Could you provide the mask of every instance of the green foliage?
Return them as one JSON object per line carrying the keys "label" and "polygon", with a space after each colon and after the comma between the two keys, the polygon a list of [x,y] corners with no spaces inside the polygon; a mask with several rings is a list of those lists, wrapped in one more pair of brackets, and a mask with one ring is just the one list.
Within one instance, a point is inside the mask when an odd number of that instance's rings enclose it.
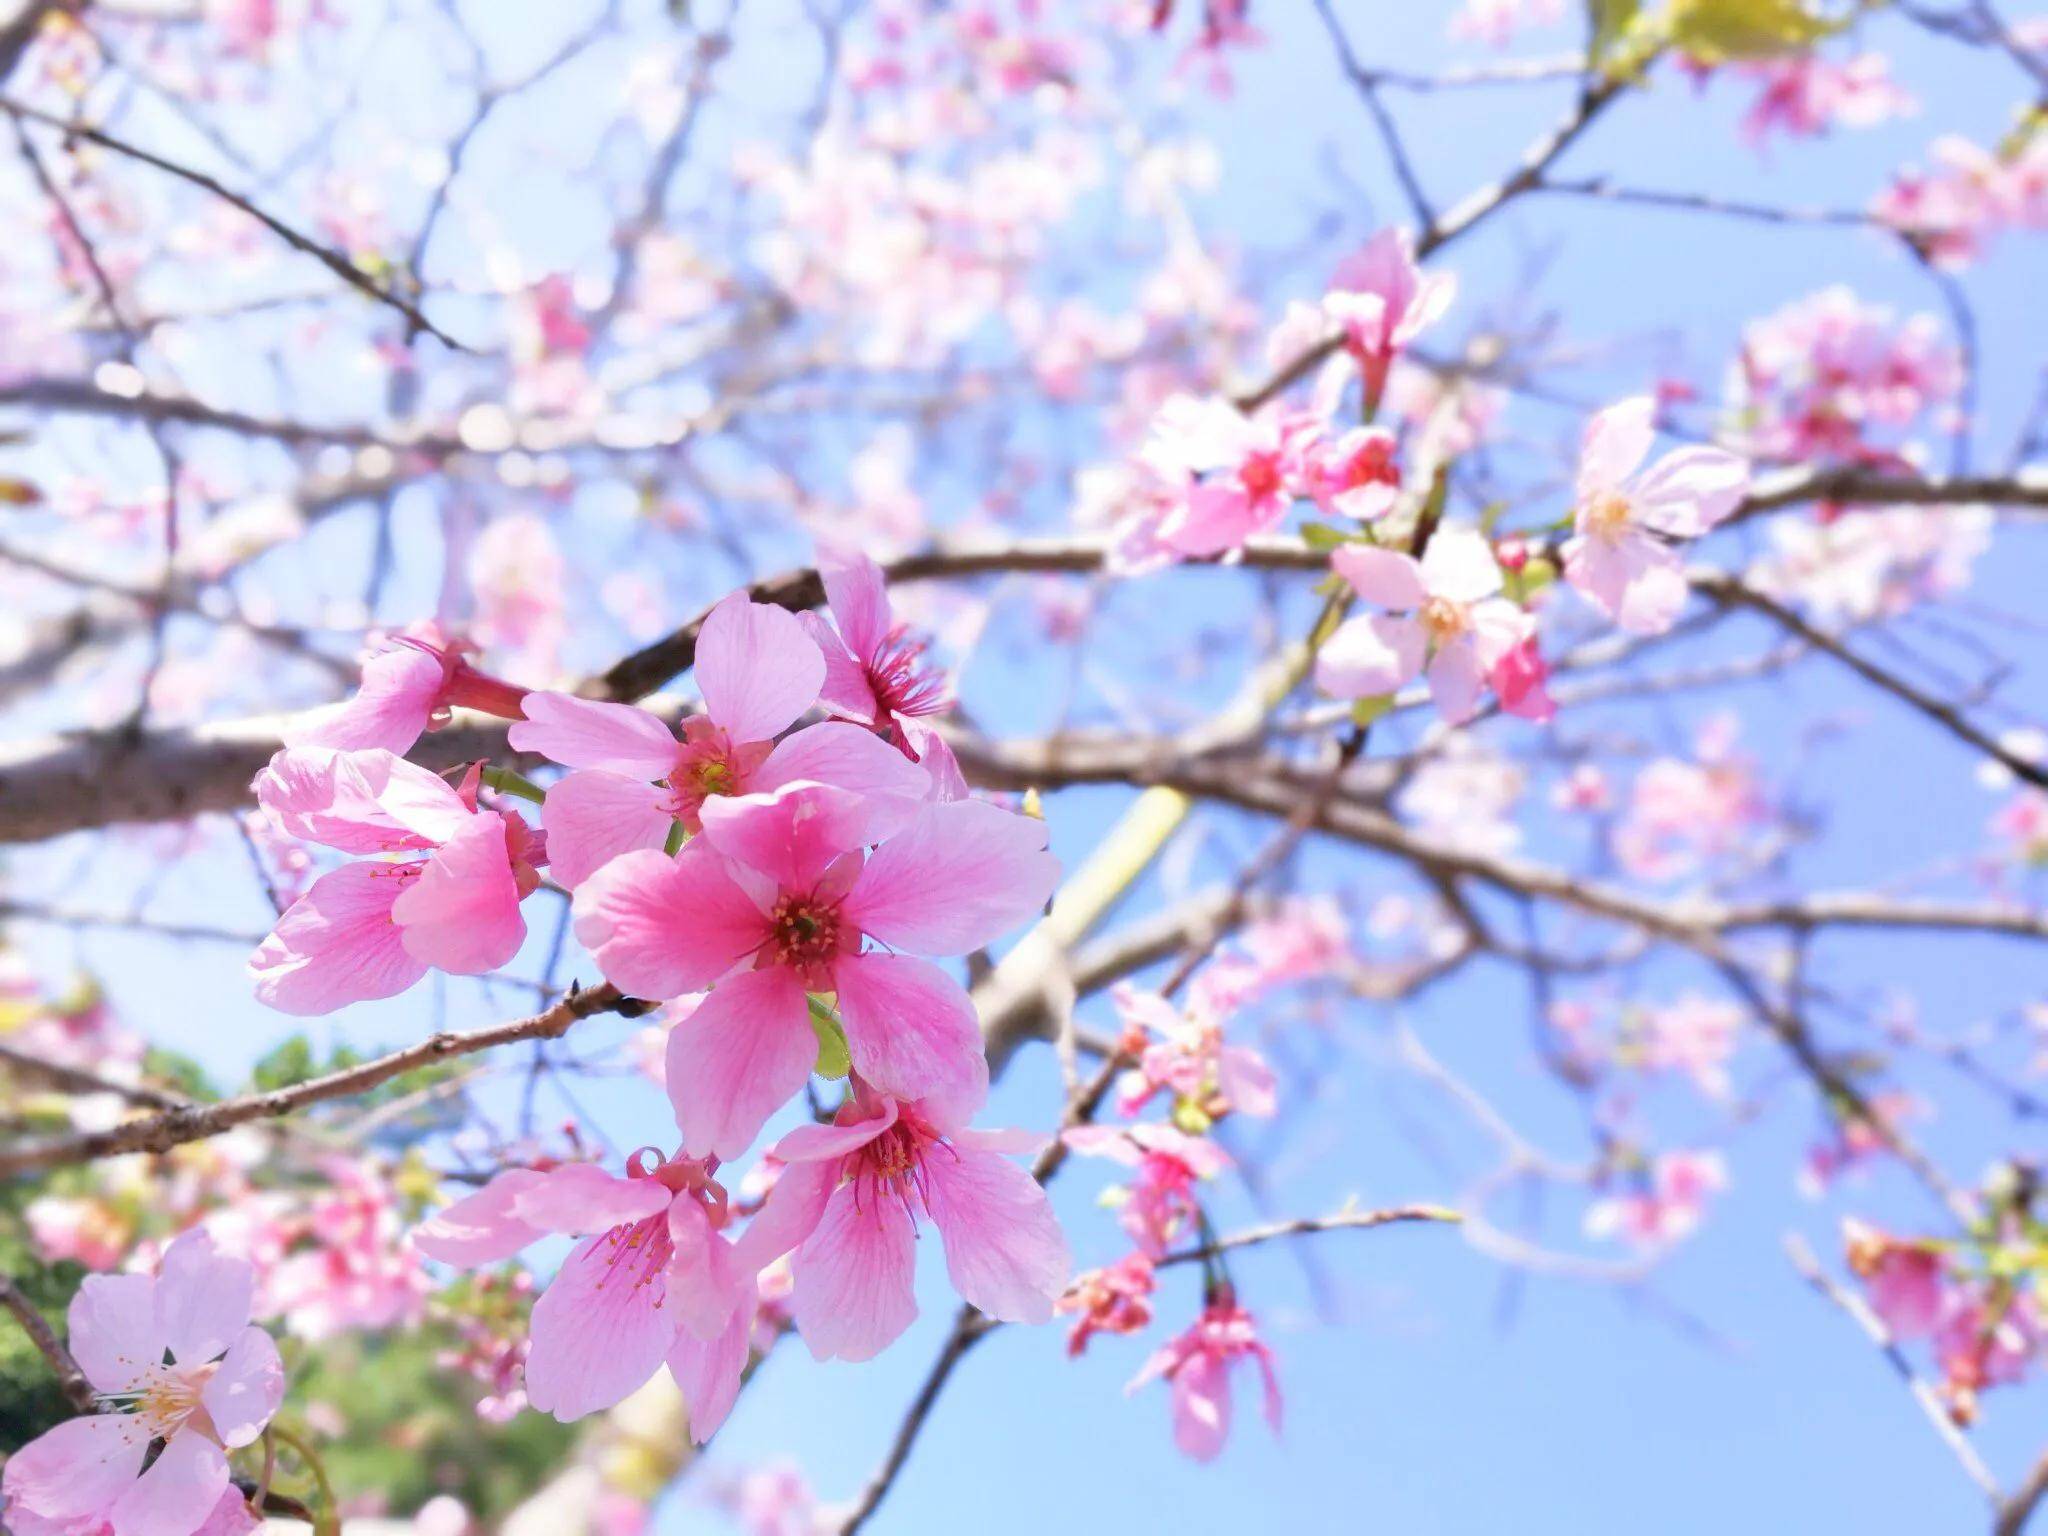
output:
{"label": "green foliage", "polygon": [[431,1320],[419,1328],[386,1334],[356,1335],[293,1349],[289,1404],[294,1423],[332,1424],[331,1414],[347,1427],[338,1435],[309,1431],[340,1499],[378,1494],[392,1511],[411,1512],[437,1494],[452,1494],[489,1525],[541,1485],[561,1462],[575,1438],[575,1429],[528,1410],[499,1426],[477,1416],[475,1385],[439,1364],[442,1354],[460,1346],[448,1325]]}
{"label": "green foliage", "polygon": [[[0,1314],[0,1454],[11,1453],[70,1414],[70,1410],[47,1361],[12,1320]],[[22,1212],[37,1190],[15,1185],[0,1190],[0,1270],[47,1319],[60,1339],[65,1335],[64,1311],[84,1272],[77,1264],[47,1265],[38,1258],[30,1242]]]}

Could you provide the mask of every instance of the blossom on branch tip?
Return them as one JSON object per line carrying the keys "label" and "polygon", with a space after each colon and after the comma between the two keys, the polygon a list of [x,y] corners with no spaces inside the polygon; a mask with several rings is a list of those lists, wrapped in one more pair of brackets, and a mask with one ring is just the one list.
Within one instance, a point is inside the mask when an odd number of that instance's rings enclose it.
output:
{"label": "blossom on branch tip", "polygon": [[959,955],[981,948],[1043,907],[1058,873],[1042,822],[973,800],[927,804],[906,823],[893,806],[832,786],[799,781],[770,794],[724,799],[705,806],[703,835],[674,856],[643,850],[614,860],[577,890],[574,932],[612,982],[635,995],[669,999],[711,985],[710,997],[670,1031],[667,1084],[686,1143],[696,1155],[740,1156],[770,1114],[803,1085],[818,1054],[808,994],[834,994],[854,1071],[887,1093],[978,1101],[987,1079],[973,1004],[956,981],[920,955]]}
{"label": "blossom on branch tip", "polygon": [[[0,1480],[10,1510],[22,1509],[67,1533],[109,1529],[113,1536],[184,1536],[248,1528],[217,1518],[229,1485],[228,1452],[255,1442],[282,1401],[286,1376],[270,1335],[248,1322],[255,1278],[249,1265],[217,1254],[205,1234],[191,1231],[167,1248],[158,1274],[89,1275],[72,1300],[69,1315],[70,1348],[103,1411],[66,1421],[12,1455]],[[163,1447],[145,1469],[146,1454],[154,1441]]]}
{"label": "blossom on branch tip", "polygon": [[1443,527],[1434,532],[1421,559],[1387,548],[1347,544],[1332,553],[1331,565],[1361,599],[1391,612],[1350,618],[1324,643],[1316,658],[1315,675],[1320,688],[1338,698],[1359,699],[1390,696],[1418,676],[1426,675],[1437,709],[1449,723],[1461,723],[1477,712],[1484,687],[1504,660],[1533,636],[1534,620],[1502,595],[1503,575],[1485,538],[1473,528]]}
{"label": "blossom on branch tip", "polygon": [[321,1014],[351,1002],[392,996],[417,982],[430,968],[463,975],[485,974],[510,962],[525,938],[521,902],[539,886],[538,867],[547,861],[545,838],[514,813],[478,806],[479,768],[473,766],[459,788],[386,750],[345,752],[287,748],[276,755],[254,783],[259,803],[285,831],[350,853],[420,857],[362,859],[323,876],[286,910],[247,964],[259,1000],[290,1014]]}
{"label": "blossom on branch tip", "polygon": [[1455,297],[1457,284],[1453,274],[1424,274],[1415,261],[1413,242],[1406,231],[1389,227],[1378,232],[1359,251],[1339,263],[1323,303],[1324,314],[1339,326],[1344,350],[1360,368],[1369,414],[1378,407],[1394,362],[1423,331],[1439,321]]}
{"label": "blossom on branch tip", "polygon": [[748,1355],[753,1314],[752,1279],[723,1231],[728,1219],[725,1191],[712,1176],[717,1164],[682,1158],[660,1160],[643,1149],[632,1156],[623,1179],[586,1162],[502,1171],[480,1190],[427,1219],[413,1233],[413,1244],[429,1257],[464,1268],[499,1262],[552,1232],[581,1238],[533,1308],[525,1387],[531,1405],[565,1423],[609,1407],[636,1391],[666,1362],[689,1403],[692,1438],[701,1444],[717,1429],[732,1404]]}
{"label": "blossom on branch tip", "polygon": [[1640,395],[1597,413],[1587,425],[1578,473],[1572,535],[1562,547],[1564,578],[1625,631],[1655,635],[1669,629],[1682,609],[1688,592],[1681,553],[1668,541],[1700,537],[1731,515],[1748,489],[1748,463],[1723,449],[1701,446],[1678,449],[1637,475],[1655,437],[1655,398]]}
{"label": "blossom on branch tip", "polygon": [[1155,1380],[1166,1379],[1170,1390],[1175,1443],[1183,1453],[1199,1461],[1214,1460],[1226,1443],[1232,1419],[1231,1370],[1238,1361],[1249,1359],[1256,1364],[1262,1379],[1264,1415],[1276,1434],[1282,1423],[1282,1400],[1271,1349],[1260,1339],[1253,1317],[1237,1303],[1225,1285],[1208,1301],[1200,1317],[1185,1333],[1156,1351],[1125,1389],[1132,1392]]}
{"label": "blossom on branch tip", "polygon": [[822,563],[821,574],[833,622],[829,623],[813,612],[800,615],[801,622],[823,655],[825,672],[818,702],[832,714],[870,727],[914,759],[917,745],[906,732],[906,723],[944,712],[952,704],[944,678],[924,660],[925,644],[896,621],[880,568],[870,559],[858,555],[849,560]]}
{"label": "blossom on branch tip", "polygon": [[573,889],[621,853],[663,847],[674,822],[698,831],[707,799],[774,789],[795,779],[814,780],[908,803],[927,798],[926,775],[857,727],[827,721],[774,741],[815,702],[826,675],[825,661],[794,614],[735,593],[712,610],[699,634],[695,669],[706,711],[683,721],[681,741],[655,714],[637,707],[539,691],[526,697],[525,718],[511,727],[507,740],[516,750],[537,752],[572,770],[549,790],[542,814],[555,878]]}
{"label": "blossom on branch tip", "polygon": [[1031,1151],[1041,1139],[1027,1132],[970,1129],[967,1122],[980,1100],[897,1099],[859,1084],[832,1124],[800,1126],[776,1143],[773,1154],[785,1165],[763,1206],[737,1243],[747,1265],[763,1265],[793,1249],[791,1307],[797,1327],[815,1357],[865,1360],[880,1352],[906,1329],[918,1314],[912,1284],[918,1223],[926,1220],[938,1229],[953,1286],[965,1300],[999,1322],[1047,1322],[1069,1275],[1069,1250],[1044,1189],[1009,1155]]}
{"label": "blossom on branch tip", "polygon": [[350,699],[323,711],[285,735],[286,746],[356,751],[376,749],[402,754],[411,748],[429,727],[445,724],[456,706],[517,720],[527,691],[477,670],[468,659],[478,648],[462,640],[445,638],[435,624],[419,624],[391,637],[385,647],[364,661],[360,688]]}

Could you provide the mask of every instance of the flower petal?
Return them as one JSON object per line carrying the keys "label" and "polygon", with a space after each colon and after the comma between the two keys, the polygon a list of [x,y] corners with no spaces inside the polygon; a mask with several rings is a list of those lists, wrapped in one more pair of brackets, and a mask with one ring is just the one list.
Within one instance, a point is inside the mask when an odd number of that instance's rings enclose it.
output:
{"label": "flower petal", "polygon": [[659,1000],[703,989],[723,976],[770,935],[761,911],[728,873],[726,859],[707,843],[698,840],[673,857],[651,850],[628,853],[609,862],[576,890],[573,905],[575,934],[611,982],[632,994]]}
{"label": "flower petal", "polygon": [[513,1214],[518,1197],[547,1176],[538,1170],[520,1168],[501,1171],[477,1191],[424,1220],[412,1233],[413,1245],[428,1257],[460,1267],[472,1267],[504,1260],[544,1235],[543,1231]]}
{"label": "flower petal", "polygon": [[100,1414],[66,1420],[14,1453],[5,1464],[3,1485],[8,1499],[52,1521],[82,1520],[103,1516],[134,1483],[150,1439],[136,1415]]}
{"label": "flower petal", "polygon": [[750,971],[722,982],[693,1014],[670,1029],[665,1076],[675,1115],[690,1154],[732,1160],[744,1154],[767,1119],[804,1084],[816,1059],[817,1045],[802,984],[790,970],[780,967]]}
{"label": "flower petal", "polygon": [[1000,1321],[1037,1324],[1051,1319],[1054,1301],[1065,1286],[1071,1264],[1069,1248],[1043,1189],[1023,1167],[976,1143],[974,1132],[964,1132],[953,1138],[953,1156],[935,1155],[924,1160],[926,1206],[940,1233],[952,1282],[963,1299]]}
{"label": "flower petal", "polygon": [[799,890],[811,889],[835,859],[874,840],[875,802],[857,793],[825,784],[799,781],[770,793],[718,797],[706,801],[701,811],[704,838],[719,851],[773,879],[781,887]]}
{"label": "flower petal", "polygon": [[[915,814],[916,806],[930,797],[930,780],[925,770],[870,730],[842,721],[826,721],[795,732],[777,745],[747,786],[751,791],[766,792],[797,780],[809,780],[853,791],[879,801],[898,803],[904,820]],[[899,828],[876,825],[874,836],[885,836]]]}
{"label": "flower petal", "polygon": [[931,963],[913,957],[870,953],[842,958],[833,968],[838,1004],[854,1068],[864,1080],[885,1092],[904,1098],[921,1098],[930,1093],[970,1094],[975,1083],[986,1089],[986,1066],[975,1008],[964,988]]}
{"label": "flower petal", "polygon": [[565,767],[601,769],[648,781],[665,777],[676,760],[679,745],[669,727],[649,711],[630,705],[577,698],[557,692],[528,692],[522,704],[526,719],[513,724],[506,735],[510,745],[520,751],[536,752]]}
{"label": "flower petal", "polygon": [[542,1231],[575,1235],[606,1231],[615,1226],[633,1223],[665,1210],[673,1199],[669,1189],[653,1179],[622,1179],[588,1162],[567,1164],[545,1171],[519,1188],[510,1202],[510,1213],[517,1221]]}
{"label": "flower petal", "polygon": [[425,730],[445,688],[448,669],[440,657],[413,645],[400,645],[369,658],[363,664],[359,689],[350,699],[318,713],[307,722],[284,734],[287,745],[354,751],[374,748],[402,754],[408,750]]}
{"label": "flower petal", "polygon": [[406,951],[390,912],[405,883],[398,866],[364,860],[324,875],[290,907],[248,963],[257,998],[269,1006],[294,1015],[321,1015],[351,1002],[394,996],[419,980],[429,967]]}
{"label": "flower petal", "polygon": [[1350,618],[1329,637],[1316,657],[1315,674],[1318,688],[1338,699],[1370,698],[1395,693],[1420,672],[1426,648],[1426,637],[1422,624],[1411,618],[1379,614]]}
{"label": "flower petal", "polygon": [[1582,441],[1577,481],[1578,500],[1583,501],[1616,491],[1649,453],[1655,436],[1656,401],[1650,395],[1632,397],[1599,411],[1589,420]]}
{"label": "flower petal", "polygon": [[883,842],[870,858],[842,907],[843,917],[885,944],[916,953],[943,955],[964,953],[986,944],[1042,909],[1058,877],[1058,863],[1046,850],[1045,824],[977,800],[928,805],[906,831]]}
{"label": "flower petal", "polygon": [[1410,555],[1387,548],[1348,545],[1331,552],[1331,565],[1364,601],[1392,610],[1408,611],[1420,608],[1427,598],[1420,565]]}
{"label": "flower petal", "polygon": [[686,1403],[691,1441],[703,1446],[726,1420],[737,1396],[749,1357],[753,1322],[751,1306],[736,1311],[722,1332],[709,1342],[694,1337],[687,1329],[680,1331],[667,1356],[667,1365]]}
{"label": "flower petal", "polygon": [[695,673],[708,715],[737,743],[769,740],[792,724],[816,699],[825,678],[825,659],[794,614],[780,607],[753,602],[738,591],[719,603],[706,619],[698,636]]}
{"label": "flower petal", "polygon": [[615,857],[638,849],[661,850],[674,820],[666,809],[668,793],[650,782],[599,769],[586,769],[568,773],[548,790],[542,813],[550,875],[573,890]]}
{"label": "flower petal", "polygon": [[163,1256],[154,1296],[157,1335],[180,1365],[189,1366],[217,1359],[250,1321],[255,1272],[247,1262],[219,1254],[205,1230],[193,1227],[170,1244]]}
{"label": "flower petal", "polygon": [[918,1314],[913,1289],[916,1244],[914,1220],[903,1201],[881,1195],[865,1200],[857,1198],[855,1184],[842,1184],[827,1203],[822,1221],[795,1253],[790,1304],[798,1328],[815,1358],[859,1361],[872,1358],[901,1335]]}
{"label": "flower petal", "polygon": [[153,1275],[87,1275],[70,1304],[68,1314],[69,1347],[92,1386],[102,1393],[123,1393],[163,1359],[164,1338],[157,1330],[154,1293],[157,1282]]}
{"label": "flower petal", "polygon": [[254,1442],[281,1404],[285,1388],[284,1368],[276,1344],[264,1329],[251,1325],[235,1340],[202,1391],[202,1401],[224,1445],[232,1450]]}
{"label": "flower petal", "polygon": [[228,1464],[221,1446],[189,1426],[172,1436],[157,1459],[116,1502],[108,1515],[114,1536],[191,1536],[212,1512],[229,1480]]}
{"label": "flower petal", "polygon": [[390,912],[407,954],[436,968],[458,975],[482,975],[506,965],[517,953],[527,931],[520,909],[520,895],[508,852],[506,823],[498,812],[481,812],[424,862],[421,872],[395,900]]}
{"label": "flower petal", "polygon": [[533,1308],[525,1380],[531,1406],[566,1423],[616,1404],[647,1381],[660,1366],[676,1335],[677,1320],[663,1305],[663,1276],[645,1274],[635,1261],[639,1254],[621,1257],[608,1236],[598,1234],[579,1243]]}

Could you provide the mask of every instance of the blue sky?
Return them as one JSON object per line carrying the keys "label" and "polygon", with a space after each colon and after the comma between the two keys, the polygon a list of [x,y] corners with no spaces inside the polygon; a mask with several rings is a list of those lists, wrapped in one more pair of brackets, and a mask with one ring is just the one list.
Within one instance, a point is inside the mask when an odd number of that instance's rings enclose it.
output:
{"label": "blue sky", "polygon": [[[1242,1393],[1240,1431],[1218,1464],[1196,1468],[1172,1450],[1161,1388],[1126,1400],[1121,1384],[1198,1303],[1187,1271],[1166,1282],[1153,1337],[1099,1341],[1080,1363],[1066,1361],[1057,1331],[1002,1330],[958,1371],[876,1528],[884,1531],[1205,1530],[1544,1532],[1972,1529],[1982,1503],[1862,1336],[1803,1287],[1779,1249],[1786,1231],[1803,1232],[1832,1262],[1841,1208],[1921,1220],[1913,1193],[1882,1174],[1818,1207],[1793,1191],[1791,1174],[1820,1123],[1809,1095],[1752,1039],[1736,1074],[1760,1113],[1735,1132],[1679,1093],[1651,1106],[1662,1135],[1727,1145],[1735,1189],[1643,1292],[1507,1272],[1445,1229],[1403,1228],[1245,1254],[1235,1268],[1244,1298],[1272,1327],[1289,1404],[1285,1434],[1271,1438]],[[1554,310],[1571,338],[1616,345],[1557,382],[1574,397],[1609,400],[1673,371],[1713,389],[1742,322],[1836,281],[1911,311],[1937,307],[1928,279],[1878,236],[1835,229],[1766,229],[1691,215],[1531,199],[1446,254],[1463,285],[1450,336],[1518,311]],[[1973,783],[1971,762],[1860,685],[1812,662],[1793,680],[1628,716],[1631,728],[1677,747],[1709,707],[1735,709],[1751,748],[1825,810],[1830,830],[1796,864],[1807,885],[1866,883],[1973,850],[1994,801]],[[1216,140],[1225,174],[1196,215],[1224,243],[1284,260],[1271,300],[1310,295],[1336,254],[1403,210],[1366,114],[1339,74],[1306,4],[1256,6],[1272,45],[1240,59],[1234,98],[1188,102],[1189,125]],[[1924,104],[1920,117],[1815,143],[1778,141],[1760,158],[1735,133],[1749,87],[1720,79],[1700,94],[1672,76],[1623,103],[1562,167],[1635,185],[1840,207],[1860,205],[1939,131],[1992,140],[2023,91],[2011,67],[1882,18],[1866,32]],[[1325,998],[1314,1022],[1339,1064],[1269,1169],[1275,1215],[1417,1199],[1453,1200],[1481,1164],[1455,1114],[1388,1063],[1388,1016]],[[926,1251],[926,1317],[874,1364],[817,1368],[793,1345],[751,1387],[711,1451],[711,1470],[791,1456],[826,1498],[851,1495],[875,1465],[952,1315],[950,1294]],[[234,950],[187,954],[148,938],[39,934],[40,950],[98,968],[135,1025],[189,1047],[228,1077],[292,1028],[247,1000]],[[1533,1066],[1525,984],[1482,965],[1398,1014],[1533,1137],[1565,1157],[1584,1154],[1583,1110]],[[1914,991],[1932,1029],[1961,1029],[2033,1000],[2041,972],[2030,951],[1996,942],[1892,937],[1824,940],[1821,963],[1860,991]],[[1564,106],[1566,85],[1390,97],[1440,207],[1498,172]],[[1986,325],[1981,456],[2001,463],[2043,349],[2040,249],[2009,238],[1968,278]],[[518,992],[432,985],[402,1000],[351,1009],[314,1034],[369,1045],[412,1038],[424,1022],[480,1023],[518,1009]],[[1424,71],[1445,60],[1445,5],[1341,4],[1362,57]],[[1050,706],[1041,670],[997,645],[967,675],[966,702],[1005,729],[1025,730]],[[1979,1100],[1923,1063],[1916,1079],[1944,1112],[1929,1138],[1965,1174],[2011,1141]],[[1229,573],[1185,573],[1110,599],[1167,625],[1217,621],[1239,602]],[[239,869],[214,862],[171,872],[164,894],[223,922],[261,926],[261,903]],[[668,1139],[664,1104],[649,1085],[610,1078],[577,1091],[621,1146]],[[2038,1393],[1995,1394],[1981,1438],[1992,1464],[2015,1479],[2043,1433]],[[1986,610],[2038,608],[2039,541],[2011,533],[1971,595]],[[1089,1204],[1106,1166],[1077,1162],[1061,1182],[1061,1207],[1084,1264],[1122,1251],[1114,1222]],[[1059,1094],[1048,1052],[1032,1051],[1000,1083],[989,1122],[1045,1125]],[[1318,847],[1302,862],[1300,888],[1369,896],[1397,878],[1363,857]],[[2007,700],[2019,717],[2043,711],[2041,639],[1988,618],[1970,621],[2022,665]],[[1078,860],[1122,799],[1096,790],[1053,801],[1055,851]],[[1709,982],[1682,962],[1660,960],[1627,978],[1649,998]],[[1517,427],[1540,442],[1576,438],[1575,412],[1518,404]],[[743,58],[726,89],[772,96],[784,83],[768,53]],[[695,1532],[714,1522],[687,1486],[664,1507],[662,1530]],[[420,542],[392,602],[425,602],[435,552]],[[1259,1214],[1241,1190],[1225,1191],[1216,1216],[1226,1230]],[[1547,1233],[1569,1242],[1580,1211],[1554,1197]],[[1734,629],[1696,654],[1731,655],[1758,632]],[[1853,721],[1853,738],[1807,745],[1816,724]],[[624,1037],[632,1026],[599,1019],[579,1032],[593,1043]],[[1568,47],[1556,33],[1530,38],[1531,52]]]}

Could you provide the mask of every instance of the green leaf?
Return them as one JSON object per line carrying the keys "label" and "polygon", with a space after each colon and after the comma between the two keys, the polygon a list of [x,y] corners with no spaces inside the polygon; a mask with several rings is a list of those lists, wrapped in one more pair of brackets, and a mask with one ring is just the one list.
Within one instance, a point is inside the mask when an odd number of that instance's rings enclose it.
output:
{"label": "green leaf", "polygon": [[813,1070],[816,1075],[830,1079],[843,1079],[849,1075],[851,1067],[850,1054],[842,1025],[832,1006],[823,999],[815,995],[808,998],[810,1021],[818,1042],[818,1055]]}
{"label": "green leaf", "polygon": [[1386,694],[1360,699],[1354,702],[1350,711],[1352,721],[1359,726],[1369,726],[1388,712],[1395,702],[1395,694]]}
{"label": "green leaf", "polygon": [[1765,61],[1803,52],[1819,41],[1845,29],[1852,15],[1829,16],[1807,0],[1671,0],[1668,35],[1672,44],[1696,60],[1706,63]]}

